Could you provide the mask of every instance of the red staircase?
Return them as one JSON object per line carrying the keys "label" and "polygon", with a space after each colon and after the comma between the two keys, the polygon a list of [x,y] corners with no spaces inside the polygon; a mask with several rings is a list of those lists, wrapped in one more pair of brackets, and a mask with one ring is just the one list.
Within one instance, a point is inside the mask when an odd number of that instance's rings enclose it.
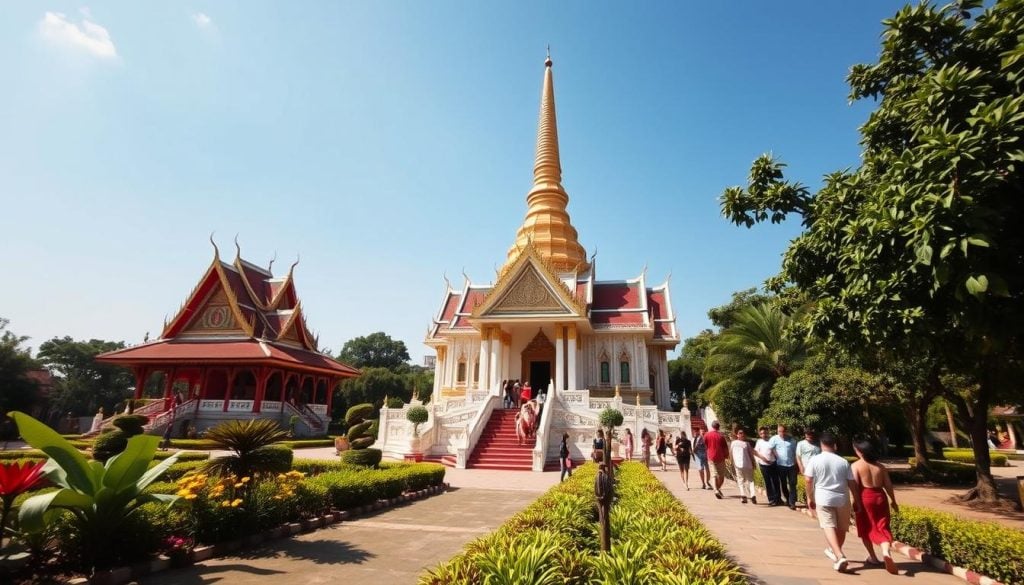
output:
{"label": "red staircase", "polygon": [[439,463],[450,468],[455,468],[457,461],[456,456],[448,454],[443,455],[427,455],[423,456],[422,461],[427,462]]}
{"label": "red staircase", "polygon": [[515,430],[515,419],[518,409],[496,409],[492,414],[478,441],[476,446],[467,463],[467,468],[511,470],[519,470],[528,471],[532,470],[532,451],[536,441],[532,437],[519,446]]}
{"label": "red staircase", "polygon": [[695,435],[697,430],[699,429],[703,432],[707,432],[708,428],[704,420],[697,414],[693,414],[691,417],[691,431],[690,436],[691,438]]}

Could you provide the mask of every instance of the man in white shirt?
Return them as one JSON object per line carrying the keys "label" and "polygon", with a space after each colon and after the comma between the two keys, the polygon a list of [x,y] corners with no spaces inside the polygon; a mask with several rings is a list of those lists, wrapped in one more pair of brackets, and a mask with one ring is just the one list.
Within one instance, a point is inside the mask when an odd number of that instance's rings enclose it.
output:
{"label": "man in white shirt", "polygon": [[744,429],[736,429],[736,437],[730,444],[730,454],[735,470],[737,482],[743,504],[748,503],[748,496],[753,504],[757,504],[753,476],[755,458],[763,459],[761,455],[754,451],[746,439],[746,435]]}
{"label": "man in white shirt", "polygon": [[759,430],[759,437],[755,444],[754,449],[761,459],[758,463],[764,482],[769,506],[778,506],[781,502],[779,479],[776,466],[776,454],[773,446],[769,438],[769,432],[767,427],[761,427]]}
{"label": "man in white shirt", "polygon": [[[859,498],[855,479],[851,467],[846,460],[835,453],[835,438],[827,431],[820,436],[821,453],[810,458],[804,469],[804,474],[807,481],[807,491],[808,507],[812,510],[817,510],[819,524],[824,531],[828,546],[825,550],[825,555],[832,561],[834,570],[841,572],[846,569],[848,563],[842,549],[850,523],[851,515],[859,506]],[[853,503],[852,509],[849,501],[852,493]]]}

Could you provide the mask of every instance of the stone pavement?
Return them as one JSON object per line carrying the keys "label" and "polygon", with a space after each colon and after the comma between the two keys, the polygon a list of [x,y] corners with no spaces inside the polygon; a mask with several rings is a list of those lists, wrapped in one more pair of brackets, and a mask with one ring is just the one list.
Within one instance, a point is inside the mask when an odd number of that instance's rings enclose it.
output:
{"label": "stone pavement", "polygon": [[816,520],[785,507],[767,507],[764,502],[757,504],[741,504],[735,482],[728,481],[723,485],[724,500],[715,499],[713,491],[699,490],[700,480],[691,472],[690,491],[686,491],[677,471],[671,469],[667,472],[653,471],[669,490],[725,544],[731,556],[751,574],[755,583],[766,585],[862,585],[882,583],[925,585],[963,585],[964,581],[923,564],[894,554],[900,572],[900,576],[889,575],[883,567],[864,566],[867,553],[852,527],[843,549],[850,562],[846,573],[836,573],[823,553],[825,546],[824,536]]}
{"label": "stone pavement", "polygon": [[[427,569],[451,558],[469,542],[492,531],[558,481],[558,473],[542,473],[447,469],[446,480],[453,488],[448,492],[290,538],[281,539],[225,557],[211,559],[190,567],[151,575],[139,580],[142,585],[204,585],[216,583],[243,585],[285,582],[292,584],[361,583],[380,585],[411,585]],[[309,453],[310,458],[326,458],[327,454]]]}

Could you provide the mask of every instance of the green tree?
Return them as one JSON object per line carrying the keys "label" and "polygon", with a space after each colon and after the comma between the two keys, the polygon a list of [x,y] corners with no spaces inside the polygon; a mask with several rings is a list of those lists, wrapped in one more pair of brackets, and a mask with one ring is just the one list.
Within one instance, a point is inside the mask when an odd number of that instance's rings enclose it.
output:
{"label": "green tree", "polygon": [[[829,174],[817,194],[783,178],[783,165],[768,155],[755,160],[747,187],[727,188],[722,197],[723,213],[737,224],[749,226],[768,220],[779,222],[791,213],[801,214],[805,230],[786,251],[781,274],[771,283],[776,289],[791,283],[815,302],[807,310],[808,330],[852,350],[892,352],[900,362],[902,355],[924,353],[949,373],[966,376],[978,382],[968,393],[946,389],[944,395],[967,421],[977,464],[977,485],[966,497],[997,498],[985,441],[988,409],[1000,400],[1019,401],[1024,321],[1024,185],[1022,178],[1024,116],[1024,4],[1018,0],[999,0],[982,12],[980,0],[960,0],[940,9],[928,3],[905,7],[886,22],[879,62],[853,66],[848,78],[852,99],[874,98],[880,104],[861,128],[862,157],[859,168]],[[935,369],[927,374],[932,383],[941,383],[942,371]]]}
{"label": "green tree", "polygon": [[735,325],[737,313],[743,309],[753,305],[766,303],[774,300],[773,295],[766,294],[761,292],[756,288],[751,288],[745,290],[733,292],[730,302],[724,305],[709,309],[707,314],[709,319],[720,331]]}
{"label": "green tree", "polygon": [[705,329],[696,336],[685,340],[679,357],[668,362],[670,392],[674,395],[674,400],[680,403],[684,396],[694,402],[704,404],[704,399],[701,385],[703,380],[702,375],[708,353],[717,335],[709,329]]}
{"label": "green tree", "polygon": [[0,415],[14,410],[29,411],[37,399],[37,383],[27,376],[30,371],[39,367],[38,363],[32,359],[29,348],[23,345],[29,338],[20,336],[6,329],[10,321],[0,317]]}
{"label": "green tree", "polygon": [[107,413],[111,413],[116,405],[130,397],[134,381],[132,374],[122,367],[100,363],[95,360],[97,354],[124,348],[124,343],[92,339],[88,341],[77,341],[67,336],[61,338],[54,338],[39,345],[38,359],[58,375],[51,401],[55,409],[61,412],[72,412],[77,415],[94,414],[99,407],[103,407]]}
{"label": "green tree", "polygon": [[772,388],[770,405],[760,418],[759,425],[772,427],[781,423],[792,429],[813,428],[820,432],[827,431],[846,439],[859,435],[873,434],[871,413],[873,400],[884,383],[880,375],[870,373],[847,360],[836,359],[833,355],[820,354],[808,358],[801,369],[784,378],[779,379]]}
{"label": "green tree", "polygon": [[711,344],[703,374],[705,384],[711,384],[705,393],[724,419],[752,427],[760,413],[768,408],[771,398],[771,390],[776,381],[799,369],[808,352],[807,344],[799,337],[790,335],[788,331],[791,319],[778,308],[767,302],[739,308],[733,315],[732,325],[723,331]]}
{"label": "green tree", "polygon": [[341,361],[359,368],[385,368],[396,370],[407,367],[410,359],[405,343],[400,340],[394,340],[388,335],[383,332],[378,332],[365,336],[357,337],[346,342],[337,358]]}

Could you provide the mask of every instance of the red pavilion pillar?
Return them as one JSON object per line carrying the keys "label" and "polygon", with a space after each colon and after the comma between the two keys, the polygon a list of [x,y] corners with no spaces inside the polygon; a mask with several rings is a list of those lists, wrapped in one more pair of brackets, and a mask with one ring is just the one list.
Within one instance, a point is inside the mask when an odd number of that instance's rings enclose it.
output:
{"label": "red pavilion pillar", "polygon": [[233,395],[234,385],[237,373],[237,369],[233,367],[229,368],[227,386],[225,390],[225,398],[223,404],[223,412],[227,412],[229,403],[231,400]]}
{"label": "red pavilion pillar", "polygon": [[262,367],[258,369],[257,378],[257,382],[256,391],[253,408],[253,413],[260,413],[262,402],[265,397],[266,386],[271,373],[271,368]]}
{"label": "red pavilion pillar", "polygon": [[136,380],[134,398],[136,400],[141,398],[144,386],[146,380],[147,368],[143,367],[139,367],[132,370],[134,371]]}

